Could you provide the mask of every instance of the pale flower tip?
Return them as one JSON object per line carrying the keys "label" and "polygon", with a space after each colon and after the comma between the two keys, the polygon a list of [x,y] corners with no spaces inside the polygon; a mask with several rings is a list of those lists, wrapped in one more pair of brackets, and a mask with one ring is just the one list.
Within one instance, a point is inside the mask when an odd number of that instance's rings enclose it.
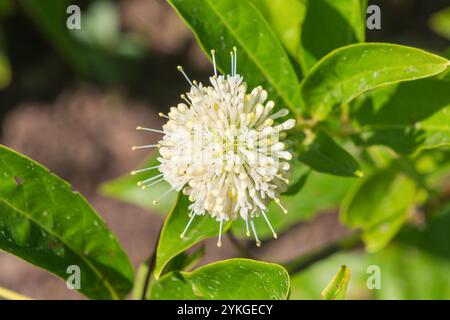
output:
{"label": "pale flower tip", "polygon": [[183,239],[185,235],[184,233],[181,233],[180,236],[181,239]]}
{"label": "pale flower tip", "polygon": [[136,171],[131,171],[130,173],[131,175],[135,175],[136,173]]}
{"label": "pale flower tip", "polygon": [[360,170],[356,170],[354,173],[355,176],[361,178],[365,177],[364,176],[364,173]]}
{"label": "pale flower tip", "polygon": [[233,51],[236,52],[237,50],[236,46],[233,46]]}
{"label": "pale flower tip", "polygon": [[273,233],[273,238],[275,239],[279,238],[278,237],[277,233]]}
{"label": "pale flower tip", "polygon": [[261,247],[261,241],[257,240],[256,242],[256,246],[259,247]]}
{"label": "pale flower tip", "polygon": [[138,183],[137,181],[137,186],[141,186],[142,184],[142,182],[140,180]]}
{"label": "pale flower tip", "polygon": [[183,67],[179,65],[177,66],[177,70],[182,71],[183,71]]}
{"label": "pale flower tip", "polygon": [[245,235],[248,237],[250,237],[250,232],[246,232]]}
{"label": "pale flower tip", "polygon": [[137,130],[141,130],[143,128],[141,126],[137,126],[136,129]]}
{"label": "pale flower tip", "polygon": [[153,205],[157,205],[158,203],[158,201],[157,200],[153,200],[152,203]]}
{"label": "pale flower tip", "polygon": [[157,114],[161,117],[163,117],[165,115],[161,112],[160,112]]}
{"label": "pale flower tip", "polygon": [[144,190],[146,189],[146,186],[141,186],[141,189]]}
{"label": "pale flower tip", "polygon": [[212,49],[211,51],[211,55],[212,53],[214,55],[216,51],[214,50],[216,49]]}
{"label": "pale flower tip", "polygon": [[132,150],[136,150],[136,148],[138,147],[134,146],[130,149]]}
{"label": "pale flower tip", "polygon": [[219,247],[219,249],[222,245],[221,241],[218,241],[217,243],[217,247]]}
{"label": "pale flower tip", "polygon": [[288,210],[287,209],[283,209],[283,213],[286,214],[288,214]]}

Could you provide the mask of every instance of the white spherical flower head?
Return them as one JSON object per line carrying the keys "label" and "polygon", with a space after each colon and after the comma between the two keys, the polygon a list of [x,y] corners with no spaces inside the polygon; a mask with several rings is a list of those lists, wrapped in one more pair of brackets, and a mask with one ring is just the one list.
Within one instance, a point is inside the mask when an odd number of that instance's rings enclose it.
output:
{"label": "white spherical flower head", "polygon": [[286,148],[286,143],[282,142],[286,136],[285,131],[293,128],[296,121],[292,119],[282,122],[276,120],[289,114],[287,109],[282,109],[273,114],[274,101],[267,101],[267,92],[260,86],[247,93],[247,85],[236,71],[237,57],[235,47],[231,54],[231,75],[217,75],[214,51],[212,51],[214,74],[210,79],[211,85],[205,86],[195,81],[191,81],[181,67],[177,67],[191,86],[190,91],[181,97],[185,101],[171,108],[168,115],[159,114],[168,119],[162,130],[158,130],[138,127],[138,129],[162,133],[163,137],[157,145],[146,145],[133,148],[159,147],[160,165],[140,170],[132,173],[156,169],[161,173],[138,183],[145,188],[164,180],[170,184],[171,190],[182,191],[192,203],[189,207],[190,218],[181,236],[183,238],[195,216],[207,214],[219,221],[219,233],[218,246],[221,245],[223,223],[240,217],[246,222],[247,236],[252,229],[258,247],[260,244],[253,219],[262,215],[276,239],[276,234],[267,217],[267,206],[272,199],[278,204],[283,212],[288,213],[279,200],[280,193],[286,190],[290,171],[289,161],[293,156]]}

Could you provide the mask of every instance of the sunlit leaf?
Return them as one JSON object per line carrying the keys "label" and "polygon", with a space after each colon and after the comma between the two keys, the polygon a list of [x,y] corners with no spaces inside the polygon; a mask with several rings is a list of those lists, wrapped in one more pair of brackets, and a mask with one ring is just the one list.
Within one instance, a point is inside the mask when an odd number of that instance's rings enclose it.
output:
{"label": "sunlit leaf", "polygon": [[279,265],[244,259],[230,259],[210,264],[197,269],[192,272],[172,272],[160,278],[160,280],[152,283],[150,294],[150,299],[168,299],[195,300],[200,299],[209,300],[213,299],[228,300],[282,300],[286,299],[289,291],[289,276],[285,269]]}
{"label": "sunlit leaf", "polygon": [[219,67],[225,73],[229,73],[230,67],[230,51],[235,45],[238,51],[237,66],[237,72],[243,76],[250,88],[261,86],[268,90],[270,99],[275,100],[278,107],[283,106],[296,110],[300,105],[298,90],[298,80],[296,74],[287,54],[272,30],[261,14],[249,0],[170,0],[168,1],[181,16],[193,31],[203,49],[209,54],[211,49],[216,49],[216,56]]}
{"label": "sunlit leaf", "polygon": [[315,119],[324,119],[333,108],[349,102],[359,95],[369,90],[385,85],[432,76],[444,71],[449,65],[449,60],[416,48],[383,43],[365,43],[342,47],[332,52],[317,63],[302,83],[301,91],[305,106]]}
{"label": "sunlit leaf", "polygon": [[72,190],[69,184],[59,178],[37,163],[3,146],[0,146],[0,248],[50,272],[66,280],[72,273],[67,272],[69,266],[79,266],[81,274],[81,285],[80,292],[91,298],[100,299],[115,299],[122,298],[131,290],[133,282],[133,269],[125,253],[105,223],[94,211],[80,194]]}

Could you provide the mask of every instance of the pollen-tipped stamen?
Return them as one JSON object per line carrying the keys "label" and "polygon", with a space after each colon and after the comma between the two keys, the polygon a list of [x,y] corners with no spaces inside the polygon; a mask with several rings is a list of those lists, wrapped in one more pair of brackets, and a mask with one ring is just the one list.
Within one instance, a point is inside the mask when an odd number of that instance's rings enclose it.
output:
{"label": "pollen-tipped stamen", "polygon": [[221,247],[222,243],[222,237],[223,223],[223,219],[220,220],[219,229],[219,234],[218,238],[217,247]]}
{"label": "pollen-tipped stamen", "polygon": [[164,177],[161,178],[147,185],[145,185],[141,186],[141,190],[142,188],[143,190],[151,187],[151,186],[155,185],[160,182],[163,181],[164,181]]}
{"label": "pollen-tipped stamen", "polygon": [[150,128],[147,128],[139,126],[135,128],[137,129],[135,130],[147,131],[151,132],[160,133],[164,134],[165,133],[164,131]]}
{"label": "pollen-tipped stamen", "polygon": [[272,233],[274,238],[277,239],[277,233],[275,231],[268,218],[264,211],[261,211],[262,214]]}
{"label": "pollen-tipped stamen", "polygon": [[184,238],[185,235],[190,226],[196,215],[195,213],[192,213],[190,219],[187,224],[184,230],[180,235],[180,238]]}
{"label": "pollen-tipped stamen", "polygon": [[158,198],[152,201],[153,205],[157,205],[159,201],[169,194],[171,191],[175,191],[173,190],[175,189],[171,188],[165,192]]}
{"label": "pollen-tipped stamen", "polygon": [[190,85],[191,87],[194,86],[192,82],[183,69],[182,66],[178,66],[177,68],[178,70],[184,77]]}
{"label": "pollen-tipped stamen", "polygon": [[151,148],[155,148],[159,147],[159,144],[150,144],[150,145],[134,146],[133,145],[132,150],[142,149]]}
{"label": "pollen-tipped stamen", "polygon": [[257,248],[261,246],[261,242],[258,237],[255,226],[253,220],[254,219],[250,219],[250,223],[255,239]]}
{"label": "pollen-tipped stamen", "polygon": [[277,205],[281,208],[284,214],[287,214],[288,212],[288,211],[281,203],[279,198],[275,198],[274,200]]}
{"label": "pollen-tipped stamen", "polygon": [[212,49],[211,52],[213,64],[214,76],[218,77],[217,76],[217,69],[215,55],[215,49]]}
{"label": "pollen-tipped stamen", "polygon": [[163,176],[163,173],[159,174],[150,178],[137,182],[137,185],[140,186],[144,185],[145,183],[150,182],[158,178]]}
{"label": "pollen-tipped stamen", "polygon": [[155,166],[149,167],[137,170],[132,171],[131,174],[132,175],[133,175],[143,172],[159,168],[160,166],[161,165],[157,165]]}
{"label": "pollen-tipped stamen", "polygon": [[234,71],[234,76],[236,76],[237,72],[237,49],[234,45],[233,49],[234,57],[234,63],[233,67]]}
{"label": "pollen-tipped stamen", "polygon": [[246,229],[246,233],[245,233],[247,237],[250,237],[249,222],[248,220],[250,219],[248,217],[246,220],[245,218]]}

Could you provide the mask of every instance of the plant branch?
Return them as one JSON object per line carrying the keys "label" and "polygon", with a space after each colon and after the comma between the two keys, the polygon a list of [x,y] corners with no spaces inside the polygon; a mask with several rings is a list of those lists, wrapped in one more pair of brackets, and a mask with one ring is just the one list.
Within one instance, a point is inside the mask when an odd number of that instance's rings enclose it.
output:
{"label": "plant branch", "polygon": [[357,248],[361,246],[362,244],[360,233],[359,232],[349,236],[332,243],[307,254],[296,258],[284,264],[287,271],[292,275],[302,271],[309,267],[315,263],[322,260],[327,258],[339,252],[349,251]]}

